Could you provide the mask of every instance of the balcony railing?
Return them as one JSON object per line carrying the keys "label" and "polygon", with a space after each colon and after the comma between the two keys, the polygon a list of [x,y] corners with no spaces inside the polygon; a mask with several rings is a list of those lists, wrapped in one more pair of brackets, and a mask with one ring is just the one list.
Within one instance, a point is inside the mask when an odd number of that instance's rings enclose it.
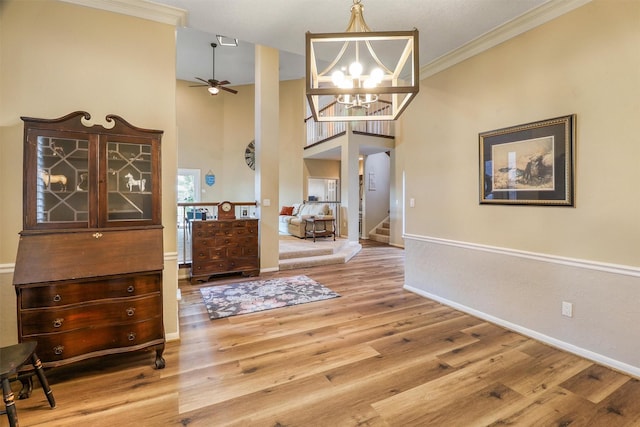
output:
{"label": "balcony railing", "polygon": [[[305,119],[307,139],[307,146],[322,142],[341,135],[346,132],[346,126],[348,122],[316,122],[311,115]],[[351,126],[353,132],[382,136],[388,136],[393,137],[395,133],[394,122],[388,120],[380,121],[353,121]],[[374,116],[379,115],[388,115],[392,105],[384,101],[379,101],[370,105],[370,109],[366,110],[366,114]],[[320,114],[334,114],[335,111],[345,110],[345,105],[334,102],[320,110]]]}

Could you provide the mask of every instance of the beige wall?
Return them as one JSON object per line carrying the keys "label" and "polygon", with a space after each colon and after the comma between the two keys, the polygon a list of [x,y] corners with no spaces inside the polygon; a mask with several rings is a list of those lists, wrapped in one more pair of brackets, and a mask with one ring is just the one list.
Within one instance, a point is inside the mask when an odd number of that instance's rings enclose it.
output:
{"label": "beige wall", "polygon": [[[254,139],[254,103],[255,89],[254,85],[233,86],[239,94],[233,95],[222,92],[222,95],[210,96],[204,88],[190,88],[191,82],[178,81],[176,90],[179,151],[178,156],[178,168],[201,169],[202,180],[201,187],[206,191],[201,196],[201,201],[255,201],[254,172],[245,163],[244,154],[247,144]],[[304,88],[302,80],[280,82],[280,199],[302,200],[302,151],[304,144]],[[204,176],[210,168],[216,176],[216,183],[210,187],[204,183]]]}
{"label": "beige wall", "polygon": [[[640,369],[640,349],[637,341],[640,293],[640,200],[634,187],[640,180],[640,103],[640,1],[595,1],[422,81],[420,94],[403,116],[398,144],[406,177],[406,232],[412,243],[407,242],[406,283],[412,288],[538,334],[625,367]],[[478,205],[478,133],[485,131],[575,113],[577,117],[576,207],[554,207]],[[561,301],[574,302],[575,316],[570,319],[560,317]],[[415,198],[416,208],[408,208],[408,198]]]}
{"label": "beige wall", "polygon": [[89,111],[95,123],[103,124],[106,114],[117,114],[135,126],[164,130],[162,149],[164,247],[165,255],[165,329],[169,337],[177,335],[177,276],[175,222],[176,129],[175,122],[175,27],[131,17],[55,1],[23,1],[5,0],[0,7],[0,190],[3,206],[0,223],[0,346],[16,342],[15,295],[11,283],[19,232],[22,228],[22,116],[56,118],[78,110]]}
{"label": "beige wall", "polygon": [[[640,3],[633,1],[600,2],[596,1],[423,81],[419,95],[404,116],[403,142],[406,146],[407,197],[416,198],[416,208],[407,210],[407,232],[589,260],[639,266],[640,252],[637,245],[640,240],[640,198],[633,196],[633,184],[640,181],[639,107],[638,100],[640,81],[640,33],[638,29]],[[478,205],[478,133],[484,131],[565,115],[577,114],[577,141],[576,208]]]}
{"label": "beige wall", "polygon": [[306,200],[308,196],[308,187],[307,189],[308,178],[331,178],[340,179],[340,172],[341,162],[332,160],[310,159],[305,159],[304,162],[302,183],[303,189],[303,199],[294,200],[290,203],[299,203],[303,200]]}

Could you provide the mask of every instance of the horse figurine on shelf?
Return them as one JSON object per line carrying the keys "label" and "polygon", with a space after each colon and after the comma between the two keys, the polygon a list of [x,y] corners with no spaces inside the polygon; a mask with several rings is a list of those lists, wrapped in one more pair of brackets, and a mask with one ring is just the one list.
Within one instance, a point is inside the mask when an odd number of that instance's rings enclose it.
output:
{"label": "horse figurine on shelf", "polygon": [[46,188],[50,188],[50,185],[59,183],[62,191],[66,191],[67,181],[67,177],[64,175],[52,175],[48,173],[48,172],[44,170],[40,170],[39,173],[40,178],[42,179]]}
{"label": "horse figurine on shelf", "polygon": [[138,187],[138,188],[140,192],[144,192],[145,190],[146,179],[140,179],[136,180],[131,173],[127,173],[124,177],[128,180],[126,184],[127,187],[129,191],[133,191],[133,187]]}

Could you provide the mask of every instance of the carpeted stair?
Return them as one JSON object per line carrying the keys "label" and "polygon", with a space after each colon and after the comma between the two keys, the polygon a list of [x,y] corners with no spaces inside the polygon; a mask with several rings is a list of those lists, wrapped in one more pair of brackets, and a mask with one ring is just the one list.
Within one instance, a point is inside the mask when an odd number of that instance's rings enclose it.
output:
{"label": "carpeted stair", "polygon": [[327,238],[319,239],[316,241],[291,238],[280,241],[279,270],[287,270],[322,265],[339,264],[346,263],[361,250],[362,246],[358,243],[354,242],[350,242],[345,239],[339,239],[335,241]]}
{"label": "carpeted stair", "polygon": [[389,243],[390,229],[390,225],[388,217],[377,227],[376,227],[375,231],[369,233],[369,239],[372,240],[384,243]]}

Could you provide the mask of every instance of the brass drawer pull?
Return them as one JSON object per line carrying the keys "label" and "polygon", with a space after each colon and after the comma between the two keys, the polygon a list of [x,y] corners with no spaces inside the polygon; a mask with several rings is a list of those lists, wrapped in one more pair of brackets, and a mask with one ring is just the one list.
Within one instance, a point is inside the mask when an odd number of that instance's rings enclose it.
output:
{"label": "brass drawer pull", "polygon": [[102,233],[98,232],[97,232],[93,234],[93,237],[97,239],[101,238],[103,235]]}
{"label": "brass drawer pull", "polygon": [[58,355],[62,355],[64,348],[65,347],[61,345],[57,345],[59,346],[54,347],[54,354]]}
{"label": "brass drawer pull", "polygon": [[53,321],[53,326],[54,328],[58,328],[62,326],[64,319],[62,318],[58,318]]}
{"label": "brass drawer pull", "polygon": [[136,337],[136,334],[134,332],[130,332],[128,335],[128,340],[130,341],[134,341]]}
{"label": "brass drawer pull", "polygon": [[130,307],[126,309],[127,316],[132,317],[135,313],[135,309],[134,307]]}
{"label": "brass drawer pull", "polygon": [[54,302],[60,302],[62,299],[62,297],[58,294],[56,294],[53,299]]}
{"label": "brass drawer pull", "polygon": [[130,293],[134,292],[135,291],[135,287],[132,285],[131,285],[127,288],[127,292]]}

